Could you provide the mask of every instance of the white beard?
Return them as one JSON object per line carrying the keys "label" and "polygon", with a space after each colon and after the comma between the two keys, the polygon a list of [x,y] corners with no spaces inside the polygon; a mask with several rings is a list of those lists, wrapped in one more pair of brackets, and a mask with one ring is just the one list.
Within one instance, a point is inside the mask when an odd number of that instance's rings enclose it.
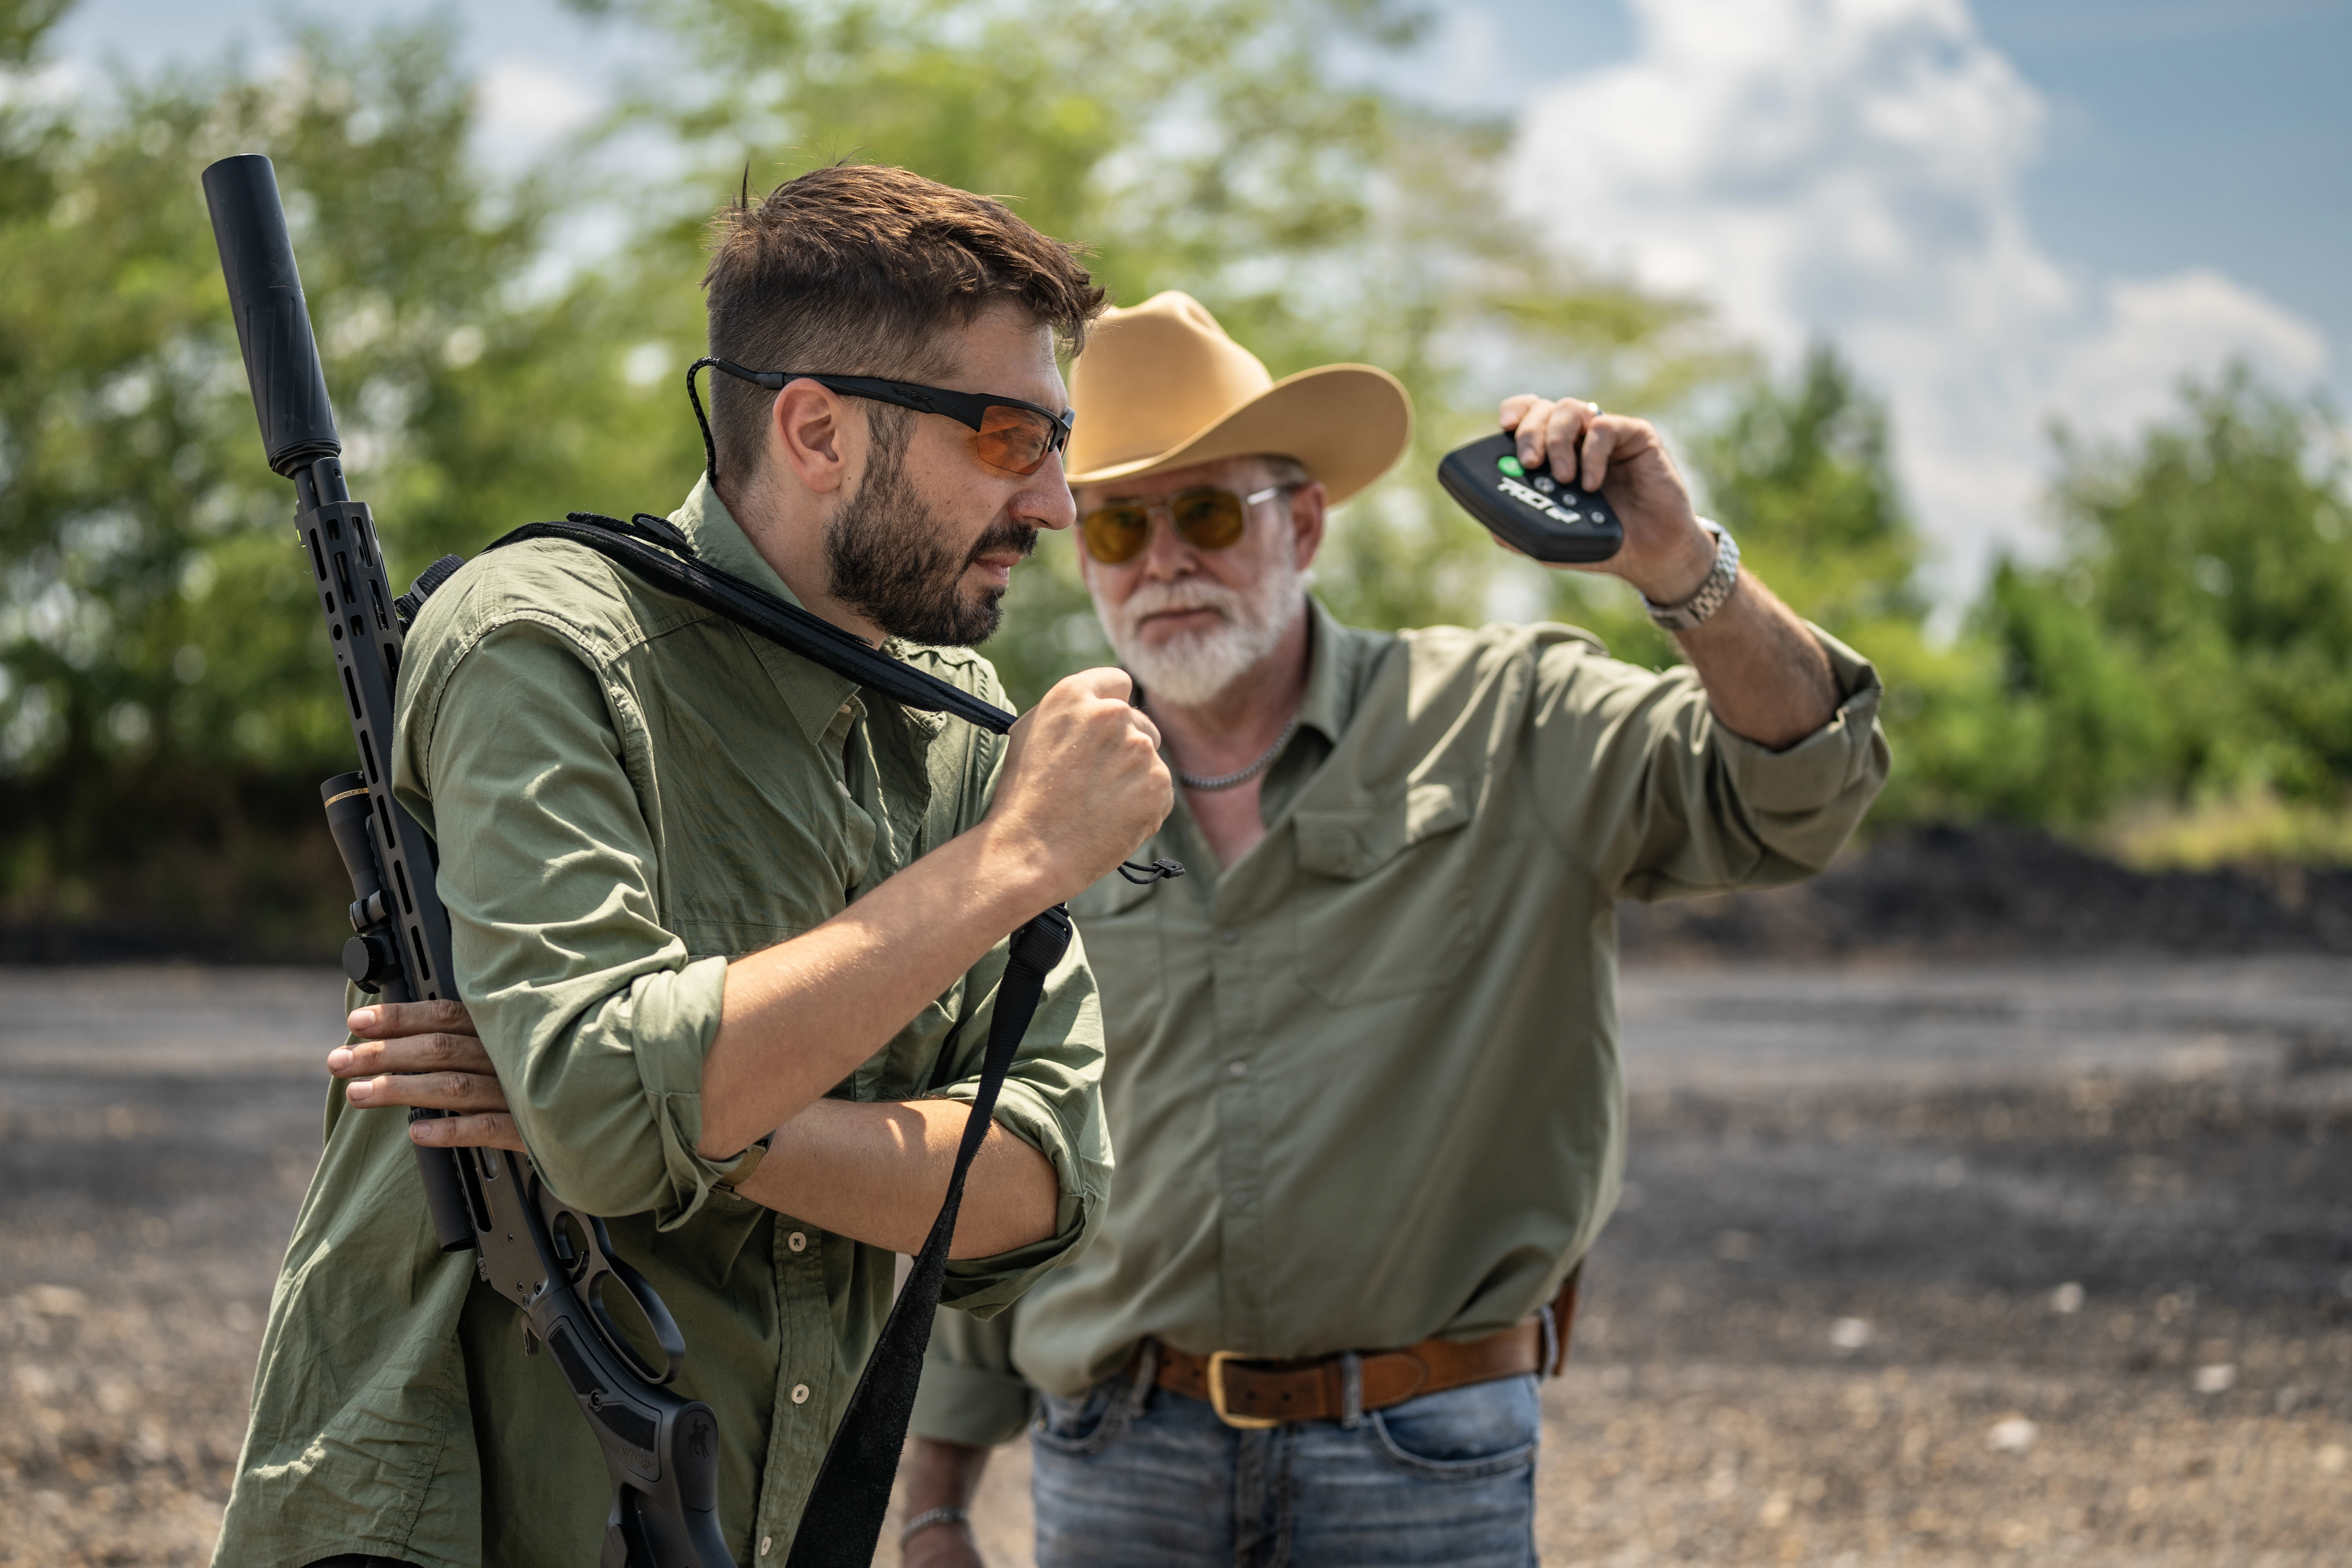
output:
{"label": "white beard", "polygon": [[[1146,694],[1181,708],[1208,704],[1275,651],[1297,614],[1302,613],[1304,577],[1292,555],[1286,550],[1243,592],[1198,576],[1173,584],[1143,584],[1116,610],[1096,595],[1097,612],[1115,652]],[[1221,625],[1149,645],[1142,640],[1138,630],[1144,617],[1177,609],[1211,609],[1220,617]]]}

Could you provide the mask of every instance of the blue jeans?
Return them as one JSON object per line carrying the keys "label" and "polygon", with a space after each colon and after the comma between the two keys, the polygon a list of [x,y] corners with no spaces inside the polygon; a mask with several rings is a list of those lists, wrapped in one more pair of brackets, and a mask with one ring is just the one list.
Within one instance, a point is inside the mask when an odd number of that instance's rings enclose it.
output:
{"label": "blue jeans", "polygon": [[1076,1400],[1047,1396],[1031,1432],[1038,1568],[1533,1568],[1533,1471],[1541,1426],[1536,1379],[1527,1374],[1425,1395],[1347,1423],[1325,1421],[1245,1431],[1225,1426],[1207,1404],[1128,1377],[1110,1378]]}

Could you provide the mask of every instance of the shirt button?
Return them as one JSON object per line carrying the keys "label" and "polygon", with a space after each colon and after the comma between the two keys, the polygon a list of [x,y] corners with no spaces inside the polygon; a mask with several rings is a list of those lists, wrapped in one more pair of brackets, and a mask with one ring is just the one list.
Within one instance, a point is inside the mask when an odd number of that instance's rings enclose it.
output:
{"label": "shirt button", "polygon": [[803,1405],[810,1399],[811,1390],[805,1384],[798,1384],[793,1386],[791,1392],[791,1398],[795,1405]]}
{"label": "shirt button", "polygon": [[759,1542],[758,1551],[760,1555],[764,1556],[770,1554],[772,1545],[772,1538],[769,1536],[763,1536]]}
{"label": "shirt button", "polygon": [[795,1230],[788,1235],[787,1245],[790,1251],[796,1254],[804,1251],[807,1246],[807,1239],[804,1233]]}
{"label": "shirt button", "polygon": [[1245,1078],[1248,1072],[1248,1063],[1237,1060],[1229,1064],[1228,1069],[1229,1076],[1236,1079]]}
{"label": "shirt button", "polygon": [[1232,929],[1224,929],[1218,933],[1218,939],[1223,944],[1230,946],[1235,944],[1239,939],[1239,933]]}

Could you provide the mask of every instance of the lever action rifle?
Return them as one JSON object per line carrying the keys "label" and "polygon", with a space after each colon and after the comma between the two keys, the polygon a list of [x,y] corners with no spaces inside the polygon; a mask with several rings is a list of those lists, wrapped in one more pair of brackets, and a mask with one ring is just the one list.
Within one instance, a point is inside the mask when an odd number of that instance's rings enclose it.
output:
{"label": "lever action rifle", "polygon": [[[331,826],[355,889],[343,963],[355,983],[393,1001],[456,997],[448,922],[435,889],[436,847],[391,794],[394,693],[404,635],[417,606],[463,563],[445,555],[394,599],[366,506],[349,500],[325,387],[270,163],[252,154],[215,163],[203,177],[269,465],[297,485],[297,529],[315,574],[362,767],[322,785]],[[614,1252],[601,1220],[561,1202],[520,1154],[416,1148],[436,1237],[446,1251],[479,1247],[478,1275],[525,1311],[527,1347],[547,1344],[602,1446],[614,1490],[600,1568],[733,1568],[716,1520],[717,1426],[709,1407],[664,1390],[682,1367],[684,1346],[672,1319],[648,1284]],[[941,1207],[870,1353],[804,1507],[784,1568],[867,1568],[874,1554],[916,1394],[963,1189],[1020,1041],[1073,932],[1066,909],[1055,905],[1013,933],[976,1089]],[[666,520],[641,512],[628,521],[578,512],[513,531],[488,548],[535,539],[561,540],[595,551],[656,588],[694,603],[906,707],[953,715],[998,735],[1010,731],[1014,715],[882,652],[801,607],[699,561],[688,536]],[[607,1279],[626,1289],[666,1358],[659,1373],[642,1362],[607,1314],[599,1292]],[[1118,868],[1138,885],[1183,875],[1181,863],[1166,859]]]}
{"label": "lever action rifle", "polygon": [[[361,766],[321,785],[331,830],[354,889],[344,970],[362,989],[398,1002],[457,997],[448,921],[436,891],[433,842],[393,795],[394,697],[407,616],[393,594],[368,508],[350,498],[340,459],[341,448],[270,162],[250,154],[216,162],[202,177],[269,467],[296,485],[296,528],[323,609]],[[415,1148],[436,1240],[446,1253],[476,1249],[478,1276],[524,1312],[527,1346],[546,1345],[599,1441],[614,1489],[600,1568],[734,1568],[716,1512],[718,1426],[709,1406],[667,1390],[684,1363],[685,1346],[672,1317],[647,1282],[614,1252],[603,1221],[563,1202],[540,1180],[530,1158],[499,1150]],[[607,1280],[633,1299],[666,1363],[647,1366],[607,1310]],[[415,1110],[411,1121],[446,1113]]]}

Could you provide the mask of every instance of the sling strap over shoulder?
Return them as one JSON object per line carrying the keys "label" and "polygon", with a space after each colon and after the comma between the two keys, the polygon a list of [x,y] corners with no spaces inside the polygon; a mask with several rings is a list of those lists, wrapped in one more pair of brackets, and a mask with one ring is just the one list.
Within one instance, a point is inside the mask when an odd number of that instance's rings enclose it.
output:
{"label": "sling strap over shoulder", "polygon": [[566,541],[594,550],[652,585],[688,600],[909,708],[950,714],[996,734],[1008,733],[1015,715],[877,648],[866,641],[776,595],[700,561],[686,533],[666,519],[641,512],[627,522],[593,513],[572,512],[564,521],[530,524],[499,538],[488,550],[539,538]]}
{"label": "sling strap over shoulder", "polygon": [[[986,1132],[1008,1070],[1042,996],[1045,981],[1067,951],[1073,927],[1066,907],[1056,905],[1013,932],[1006,968],[999,985],[980,1079],[940,1210],[896,1300],[844,1415],[801,1517],[785,1568],[868,1568],[876,1551],[916,1396],[967,1176]],[[997,734],[1009,732],[1015,715],[887,654],[795,605],[699,560],[688,536],[667,520],[641,512],[628,521],[576,511],[562,521],[529,524],[493,542],[489,550],[533,539],[562,540],[595,551],[658,589],[688,600],[833,671],[913,709],[950,714]],[[463,563],[451,555],[435,563],[397,602],[404,625],[429,595]],[[1181,864],[1166,859],[1119,868],[1130,881],[1146,882],[1183,874]]]}

